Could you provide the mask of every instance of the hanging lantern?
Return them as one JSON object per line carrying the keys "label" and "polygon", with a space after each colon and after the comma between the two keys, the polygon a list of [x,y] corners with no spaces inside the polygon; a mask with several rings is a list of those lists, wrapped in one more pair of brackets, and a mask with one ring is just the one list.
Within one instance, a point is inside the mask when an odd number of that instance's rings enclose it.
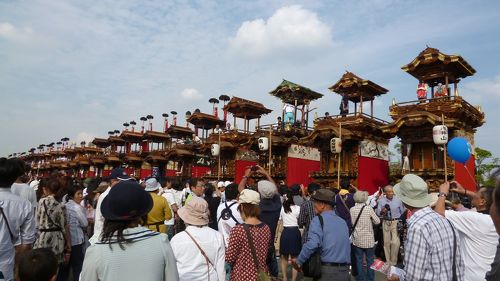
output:
{"label": "hanging lantern", "polygon": [[258,140],[258,145],[260,150],[263,151],[267,151],[269,147],[269,139],[266,137],[260,137]]}
{"label": "hanging lantern", "polygon": [[342,140],[339,138],[332,138],[330,142],[330,148],[332,153],[340,153],[342,150]]}
{"label": "hanging lantern", "polygon": [[218,156],[220,153],[220,148],[219,144],[212,144],[211,147],[211,152],[212,156]]}
{"label": "hanging lantern", "polygon": [[438,125],[433,127],[433,140],[436,145],[442,145],[447,143],[448,141],[448,128],[444,125]]}

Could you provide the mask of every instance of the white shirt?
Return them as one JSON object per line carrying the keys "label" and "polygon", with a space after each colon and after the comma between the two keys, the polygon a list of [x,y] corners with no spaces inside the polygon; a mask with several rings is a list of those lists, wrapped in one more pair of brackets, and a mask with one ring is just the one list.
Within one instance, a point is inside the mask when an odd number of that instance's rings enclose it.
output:
{"label": "white shirt", "polygon": [[89,241],[92,245],[98,241],[103,229],[104,219],[104,218],[101,211],[101,206],[102,202],[107,195],[109,194],[111,187],[109,187],[99,196],[95,212],[94,230],[94,234],[93,235],[89,240]]}
{"label": "white shirt", "polygon": [[28,185],[29,184],[21,183],[13,183],[11,187],[11,192],[27,200],[31,203],[33,208],[36,209],[37,205],[37,201],[36,194],[35,190]]}
{"label": "white shirt", "polygon": [[290,105],[286,104],[284,107],[285,112],[288,113],[293,113],[294,107]]}
{"label": "white shirt", "polygon": [[12,193],[10,187],[8,188],[0,188],[0,204],[7,219],[9,226],[15,240],[12,240],[6,223],[3,216],[0,213],[0,270],[7,281],[14,280],[13,271],[14,273],[14,266],[15,246],[23,244],[30,244],[34,242],[36,238],[34,209],[32,207],[29,201]]}
{"label": "white shirt", "polygon": [[[218,227],[218,231],[223,235],[226,247],[228,246],[229,240],[229,235],[231,230],[237,223],[239,224],[243,223],[243,219],[242,219],[239,211],[238,210],[239,203],[235,200],[223,203],[218,206],[217,213]],[[236,220],[236,222],[231,216],[226,220],[223,218],[221,218],[222,212],[226,207],[226,203],[228,207],[231,206],[230,209],[232,214]]]}
{"label": "white shirt", "polygon": [[286,213],[283,207],[281,208],[280,217],[283,221],[283,227],[298,227],[298,219],[300,211],[300,206],[294,205],[290,206],[291,210],[291,213]]}
{"label": "white shirt", "polygon": [[[180,206],[177,202],[179,201],[174,197],[176,197],[175,190],[171,189],[165,189],[161,195],[166,199],[170,207],[171,205],[177,204],[178,209]],[[174,216],[172,216],[171,220],[165,221],[166,226],[167,225],[174,225]],[[173,210],[172,207],[171,210]]]}
{"label": "white shirt", "polygon": [[208,276],[207,271],[208,270],[211,281],[224,281],[226,275],[224,266],[225,264],[225,250],[224,239],[221,234],[207,226],[201,227],[192,226],[188,225],[186,229],[196,241],[203,250],[211,262],[214,266],[210,265],[208,269],[206,260],[194,242],[185,231],[179,233],[172,238],[170,242],[176,260],[179,276],[179,280],[192,281],[206,281]]}
{"label": "white shirt", "polygon": [[492,220],[490,216],[472,211],[464,211],[460,212],[454,211],[445,211],[445,217],[450,221],[459,232],[461,249],[465,267],[465,281],[485,280],[485,273],[491,269],[491,264],[494,259],[499,238]]}
{"label": "white shirt", "polygon": [[72,200],[70,200],[65,204],[66,208],[66,213],[68,221],[71,239],[71,245],[73,246],[83,244],[85,240],[83,229],[85,227],[87,227],[88,223],[85,210],[83,207]]}

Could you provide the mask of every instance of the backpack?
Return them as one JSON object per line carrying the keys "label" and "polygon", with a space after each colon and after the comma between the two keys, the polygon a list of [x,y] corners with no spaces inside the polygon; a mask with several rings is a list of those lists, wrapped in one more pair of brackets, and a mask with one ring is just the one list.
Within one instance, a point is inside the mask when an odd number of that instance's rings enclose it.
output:
{"label": "backpack", "polygon": [[237,219],[236,219],[232,213],[231,207],[237,203],[238,202],[235,202],[231,203],[228,207],[227,202],[224,202],[225,206],[226,207],[222,210],[221,215],[218,220],[217,223],[222,219],[224,220],[228,220],[231,218],[234,220],[237,225],[240,224]]}

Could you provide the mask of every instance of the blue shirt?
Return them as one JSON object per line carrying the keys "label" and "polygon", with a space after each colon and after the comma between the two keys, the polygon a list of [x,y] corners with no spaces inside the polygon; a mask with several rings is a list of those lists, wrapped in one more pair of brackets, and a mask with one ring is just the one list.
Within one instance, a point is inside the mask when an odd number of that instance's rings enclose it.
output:
{"label": "blue shirt", "polygon": [[395,196],[393,196],[393,197],[390,201],[389,199],[385,197],[381,197],[379,200],[376,212],[378,216],[382,216],[381,213],[382,208],[387,204],[390,206],[390,211],[386,213],[389,217],[389,214],[392,219],[399,219],[403,213],[406,209],[403,204],[401,200]]}
{"label": "blue shirt", "polygon": [[301,265],[310,258],[317,249],[321,249],[321,262],[338,263],[346,263],[350,264],[351,260],[351,248],[347,224],[343,219],[336,215],[333,210],[320,213],[323,218],[324,225],[322,230],[318,216],[315,216],[311,222],[308,234],[308,240],[302,247],[302,249],[297,259],[299,265]]}

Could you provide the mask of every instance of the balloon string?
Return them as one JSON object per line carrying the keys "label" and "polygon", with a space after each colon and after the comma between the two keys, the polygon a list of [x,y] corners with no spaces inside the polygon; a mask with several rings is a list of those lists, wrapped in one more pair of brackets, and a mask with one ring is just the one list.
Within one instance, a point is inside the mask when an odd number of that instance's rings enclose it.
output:
{"label": "balloon string", "polygon": [[468,165],[464,165],[464,167],[470,177],[473,181],[475,186],[477,186],[476,180],[475,179],[470,172],[467,166]]}

